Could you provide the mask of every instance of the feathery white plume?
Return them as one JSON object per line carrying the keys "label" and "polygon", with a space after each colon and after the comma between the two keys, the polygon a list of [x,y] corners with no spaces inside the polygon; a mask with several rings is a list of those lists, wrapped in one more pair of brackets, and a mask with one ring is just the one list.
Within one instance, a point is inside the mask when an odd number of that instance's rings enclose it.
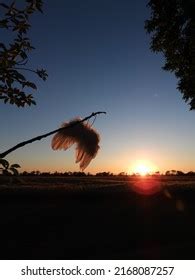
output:
{"label": "feathery white plume", "polygon": [[53,137],[51,145],[54,150],[62,149],[66,150],[72,146],[74,144],[76,144],[76,163],[80,163],[80,169],[83,170],[88,166],[91,161],[96,155],[98,151],[99,147],[100,136],[99,135],[88,123],[80,122],[78,122],[82,120],[80,118],[76,118],[68,122],[63,123],[61,127],[63,127],[72,126],[65,129],[57,132]]}

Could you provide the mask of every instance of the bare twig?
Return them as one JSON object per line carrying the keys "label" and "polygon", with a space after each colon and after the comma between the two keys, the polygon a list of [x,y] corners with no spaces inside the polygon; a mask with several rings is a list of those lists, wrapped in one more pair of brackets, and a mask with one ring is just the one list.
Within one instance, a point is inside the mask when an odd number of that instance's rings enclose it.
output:
{"label": "bare twig", "polygon": [[106,112],[102,112],[101,111],[93,113],[92,114],[77,122],[68,126],[57,129],[45,134],[38,136],[26,141],[20,143],[11,148],[6,151],[2,153],[0,153],[0,158],[4,158],[6,156],[10,153],[16,150],[17,149],[22,147],[26,145],[42,139],[43,138],[45,138],[62,130],[67,129],[85,121],[99,114],[106,114]]}

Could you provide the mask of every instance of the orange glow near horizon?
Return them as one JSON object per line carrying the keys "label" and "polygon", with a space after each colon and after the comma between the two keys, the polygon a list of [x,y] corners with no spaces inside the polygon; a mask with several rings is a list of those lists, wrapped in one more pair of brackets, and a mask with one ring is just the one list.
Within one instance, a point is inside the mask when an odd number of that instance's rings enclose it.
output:
{"label": "orange glow near horizon", "polygon": [[151,171],[150,167],[143,164],[138,165],[135,169],[135,173],[139,173],[141,176],[145,176],[147,174],[151,172]]}
{"label": "orange glow near horizon", "polygon": [[140,160],[136,161],[134,165],[130,168],[129,169],[129,173],[141,174],[139,175],[144,176],[145,176],[145,175],[153,173],[157,171],[157,167],[151,162],[147,160]]}

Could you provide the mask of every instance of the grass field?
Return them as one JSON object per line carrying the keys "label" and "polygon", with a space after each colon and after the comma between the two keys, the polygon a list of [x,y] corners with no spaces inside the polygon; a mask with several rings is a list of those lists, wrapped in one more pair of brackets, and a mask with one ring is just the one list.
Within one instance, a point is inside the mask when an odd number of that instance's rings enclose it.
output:
{"label": "grass field", "polygon": [[[195,259],[195,177],[181,177],[175,176],[150,178],[106,177],[85,177],[81,178],[73,177],[37,177],[20,177],[20,181],[14,181],[10,182],[8,178],[0,177],[0,238],[1,242],[0,259],[6,259]],[[150,195],[145,192],[140,193],[140,188],[149,189],[152,184],[159,191]]]}

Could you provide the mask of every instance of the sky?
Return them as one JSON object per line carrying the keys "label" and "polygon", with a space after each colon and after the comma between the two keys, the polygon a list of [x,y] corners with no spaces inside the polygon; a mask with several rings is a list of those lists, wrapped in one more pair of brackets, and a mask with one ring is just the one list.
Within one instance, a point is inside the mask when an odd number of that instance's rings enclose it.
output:
{"label": "sky", "polygon": [[[195,155],[194,142],[195,138],[194,121],[194,111],[189,111],[189,107],[182,99],[182,95],[177,89],[177,81],[174,75],[161,69],[164,62],[163,55],[152,53],[149,48],[150,44],[150,37],[144,29],[144,21],[150,17],[150,10],[146,7],[147,1],[111,0],[70,0],[60,1],[46,0],[43,8],[44,14],[38,13],[31,20],[32,27],[29,33],[32,43],[36,48],[29,56],[29,67],[35,68],[46,68],[49,76],[46,82],[40,81],[34,76],[29,76],[37,84],[38,90],[33,94],[38,105],[24,108],[19,108],[9,105],[0,104],[1,133],[0,148],[2,152],[18,143],[60,127],[61,123],[78,116],[83,118],[96,111],[106,111],[107,115],[99,115],[93,126],[101,135],[100,148],[96,158],[91,162],[85,172],[93,173],[107,171],[115,173],[124,172],[132,173],[140,162],[148,166],[153,170],[162,172],[173,169],[186,171],[195,170]],[[42,140],[26,146],[15,151],[6,157],[12,163],[20,163],[22,171],[26,170],[55,171],[63,172],[68,171],[79,171],[79,166],[75,162],[75,151],[74,147],[66,151],[52,151],[51,146],[51,137]],[[9,38],[4,37],[4,42]]]}

